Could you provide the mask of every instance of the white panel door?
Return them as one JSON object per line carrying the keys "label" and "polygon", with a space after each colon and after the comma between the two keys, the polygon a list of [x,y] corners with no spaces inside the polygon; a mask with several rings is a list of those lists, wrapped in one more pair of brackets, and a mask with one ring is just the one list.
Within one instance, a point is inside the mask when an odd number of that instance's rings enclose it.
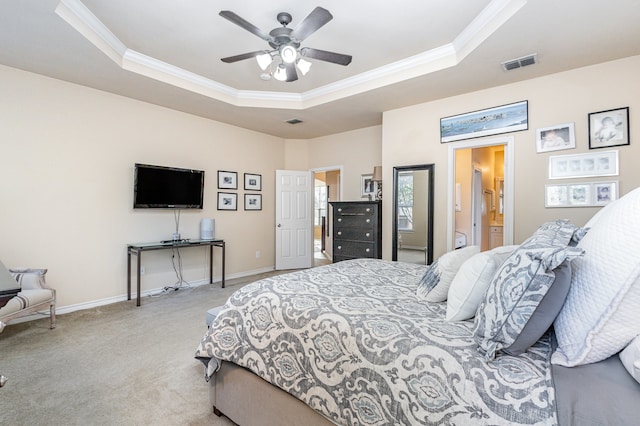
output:
{"label": "white panel door", "polygon": [[313,262],[313,245],[312,186],[312,173],[308,171],[298,171],[276,170],[276,229],[275,266],[276,270],[307,268],[311,267]]}

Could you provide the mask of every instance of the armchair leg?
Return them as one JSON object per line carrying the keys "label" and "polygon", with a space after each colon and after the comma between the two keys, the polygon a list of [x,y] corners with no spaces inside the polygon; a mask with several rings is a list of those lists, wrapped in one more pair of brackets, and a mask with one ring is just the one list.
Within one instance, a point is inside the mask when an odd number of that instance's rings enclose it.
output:
{"label": "armchair leg", "polygon": [[56,327],[56,318],[55,305],[55,301],[54,303],[50,305],[50,329],[55,329]]}

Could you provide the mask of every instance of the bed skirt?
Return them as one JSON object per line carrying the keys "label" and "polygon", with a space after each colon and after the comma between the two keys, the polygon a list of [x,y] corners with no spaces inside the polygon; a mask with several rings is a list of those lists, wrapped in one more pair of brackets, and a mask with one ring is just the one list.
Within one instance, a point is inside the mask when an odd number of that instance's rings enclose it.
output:
{"label": "bed skirt", "polygon": [[254,425],[271,426],[283,426],[287,425],[296,426],[302,425],[309,426],[326,426],[334,424],[299,400],[286,392],[270,384],[261,378],[249,371],[232,363],[222,362],[221,368],[210,380],[210,401],[216,414],[222,414],[238,424],[248,426]]}

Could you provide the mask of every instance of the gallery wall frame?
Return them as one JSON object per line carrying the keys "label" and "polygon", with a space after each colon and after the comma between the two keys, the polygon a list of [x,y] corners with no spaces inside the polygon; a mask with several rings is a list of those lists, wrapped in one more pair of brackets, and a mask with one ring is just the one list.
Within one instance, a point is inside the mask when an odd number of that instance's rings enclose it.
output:
{"label": "gallery wall frame", "polygon": [[260,174],[244,173],[244,189],[247,190],[257,191],[261,191],[262,187],[262,177]]}
{"label": "gallery wall frame", "polygon": [[574,123],[567,123],[536,129],[536,149],[537,153],[562,150],[571,149],[576,147]]}
{"label": "gallery wall frame", "polygon": [[619,174],[618,151],[601,151],[582,154],[549,156],[549,179],[556,179],[575,178],[599,176],[615,176]]}
{"label": "gallery wall frame", "polygon": [[220,210],[231,210],[233,211],[237,210],[237,200],[238,194],[236,193],[218,192],[217,209]]}
{"label": "gallery wall frame", "polygon": [[617,199],[618,197],[618,181],[609,181],[607,182],[586,182],[566,184],[551,184],[545,185],[545,207],[549,208],[558,207],[580,207],[603,206]]}
{"label": "gallery wall frame", "polygon": [[244,194],[244,210],[262,210],[262,195],[260,194]]}
{"label": "gallery wall frame", "polygon": [[588,114],[589,139],[589,148],[592,149],[606,148],[615,146],[630,145],[629,128],[629,107],[613,109]]}
{"label": "gallery wall frame", "polygon": [[378,182],[372,180],[374,174],[362,174],[361,177],[361,198],[371,198],[369,199],[375,198],[378,188]]}
{"label": "gallery wall frame", "polygon": [[440,123],[441,143],[451,142],[459,140],[519,131],[528,130],[528,101],[521,101],[513,103],[485,109],[457,115],[441,118]]}
{"label": "gallery wall frame", "polygon": [[218,189],[238,189],[238,183],[237,172],[227,171],[218,170]]}

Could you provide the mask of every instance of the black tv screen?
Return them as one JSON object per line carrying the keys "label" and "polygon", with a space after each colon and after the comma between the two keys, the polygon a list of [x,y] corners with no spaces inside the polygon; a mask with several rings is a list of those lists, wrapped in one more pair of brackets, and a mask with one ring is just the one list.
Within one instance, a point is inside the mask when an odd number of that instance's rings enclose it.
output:
{"label": "black tv screen", "polygon": [[141,164],[136,163],[134,174],[134,208],[162,208],[203,209],[204,171],[170,167]]}

